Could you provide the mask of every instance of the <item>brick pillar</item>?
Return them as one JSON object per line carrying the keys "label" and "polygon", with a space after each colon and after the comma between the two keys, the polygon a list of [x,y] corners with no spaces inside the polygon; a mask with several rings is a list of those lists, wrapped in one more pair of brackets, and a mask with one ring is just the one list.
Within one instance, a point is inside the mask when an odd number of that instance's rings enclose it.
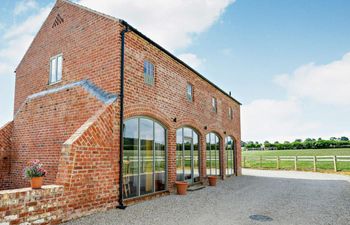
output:
{"label": "brick pillar", "polygon": [[225,138],[221,137],[220,138],[220,161],[221,179],[224,179],[225,177],[225,169],[224,169],[226,164],[225,159],[224,161],[225,157],[225,153],[224,149],[225,143]]}
{"label": "brick pillar", "polygon": [[174,128],[169,128],[168,133],[168,188],[170,192],[174,191],[174,184],[176,180],[176,129]]}
{"label": "brick pillar", "polygon": [[200,180],[203,182],[205,182],[207,174],[206,176],[206,135],[200,135],[199,139],[200,145]]}

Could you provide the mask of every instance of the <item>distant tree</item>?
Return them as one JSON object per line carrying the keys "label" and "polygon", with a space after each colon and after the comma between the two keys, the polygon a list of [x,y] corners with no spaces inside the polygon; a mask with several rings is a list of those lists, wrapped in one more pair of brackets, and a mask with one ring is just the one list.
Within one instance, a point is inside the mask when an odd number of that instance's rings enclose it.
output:
{"label": "distant tree", "polygon": [[302,141],[302,139],[297,139],[293,142],[297,142],[301,143]]}
{"label": "distant tree", "polygon": [[331,137],[330,140],[333,141],[338,139],[335,137]]}
{"label": "distant tree", "polygon": [[315,139],[308,138],[306,138],[304,142],[311,142]]}
{"label": "distant tree", "polygon": [[342,141],[349,141],[349,138],[344,136],[343,136],[339,139]]}

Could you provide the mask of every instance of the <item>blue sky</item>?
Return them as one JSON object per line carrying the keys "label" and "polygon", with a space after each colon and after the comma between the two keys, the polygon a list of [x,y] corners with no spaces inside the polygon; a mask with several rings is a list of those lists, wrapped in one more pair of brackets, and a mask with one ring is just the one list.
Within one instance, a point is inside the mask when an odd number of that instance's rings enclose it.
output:
{"label": "blue sky", "polygon": [[[79,3],[119,18],[123,18],[181,58],[223,89],[232,92],[234,97],[243,103],[242,110],[242,140],[292,140],[298,138],[315,137],[350,136],[350,100],[350,31],[348,23],[350,19],[350,1],[344,0],[282,0],[218,0],[204,3],[200,0],[158,1],[79,0]],[[54,1],[5,1],[2,4],[0,16],[0,125],[11,119],[13,105],[14,77],[12,73],[48,12]],[[144,12],[152,12],[146,16]]]}

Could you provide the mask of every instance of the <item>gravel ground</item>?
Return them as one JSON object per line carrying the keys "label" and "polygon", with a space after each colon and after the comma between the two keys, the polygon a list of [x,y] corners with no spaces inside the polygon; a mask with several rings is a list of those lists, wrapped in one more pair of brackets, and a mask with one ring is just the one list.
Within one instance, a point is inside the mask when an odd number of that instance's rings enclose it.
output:
{"label": "gravel ground", "polygon": [[[338,175],[306,172],[249,170],[245,169],[244,176],[230,178],[219,182],[217,187],[208,187],[199,191],[191,192],[186,196],[171,195],[131,206],[124,210],[113,210],[96,214],[67,223],[67,225],[93,224],[130,225],[136,224],[145,225],[174,225],[195,225],[199,224],[212,225],[246,225],[250,224],[293,225],[324,225],[350,225],[350,177]],[[264,221],[257,221],[249,218],[253,215],[262,215],[261,219],[267,219]]]}

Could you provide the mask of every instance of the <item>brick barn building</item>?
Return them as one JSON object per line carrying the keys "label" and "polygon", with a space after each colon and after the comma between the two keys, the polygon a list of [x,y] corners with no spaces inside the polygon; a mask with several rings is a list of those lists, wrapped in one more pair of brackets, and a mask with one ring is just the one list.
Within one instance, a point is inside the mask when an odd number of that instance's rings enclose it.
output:
{"label": "brick barn building", "polygon": [[29,182],[23,178],[22,171],[28,162],[35,159],[41,160],[49,171],[44,184],[55,184],[64,186],[64,193],[61,200],[65,203],[65,220],[133,201],[172,192],[176,180],[187,180],[190,184],[205,183],[207,175],[215,175],[223,179],[230,176],[241,174],[240,119],[240,103],[186,64],[125,22],[65,0],[58,0],[16,69],[14,120],[0,129],[0,190],[28,187]]}

